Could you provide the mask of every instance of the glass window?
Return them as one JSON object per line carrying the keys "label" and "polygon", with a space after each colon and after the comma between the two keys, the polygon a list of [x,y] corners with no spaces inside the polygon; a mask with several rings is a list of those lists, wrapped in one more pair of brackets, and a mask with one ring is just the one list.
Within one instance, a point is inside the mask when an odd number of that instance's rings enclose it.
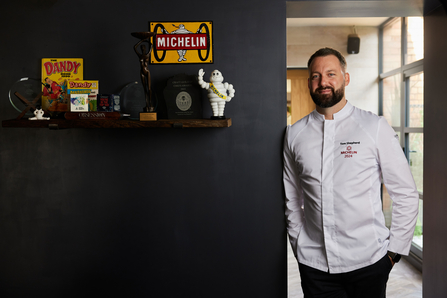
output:
{"label": "glass window", "polygon": [[401,74],[399,74],[383,79],[383,115],[390,125],[396,127],[400,126],[401,104]]}
{"label": "glass window", "polygon": [[387,72],[394,69],[401,67],[401,39],[402,23],[400,18],[398,18],[390,24],[383,28],[383,72]]}
{"label": "glass window", "polygon": [[[423,47],[423,17],[412,17],[408,18],[397,18],[381,27],[382,49],[382,73],[380,73],[382,114],[395,130],[400,139],[401,146],[405,148],[405,151],[416,186],[419,193],[419,213],[413,239],[412,251],[422,260],[423,236],[423,171],[424,109],[424,84],[423,61],[424,56]],[[382,197],[385,220],[387,227],[391,226],[393,203],[384,184],[383,186]],[[402,65],[402,57],[405,57],[405,65]],[[405,22],[405,26],[401,25]]]}
{"label": "glass window", "polygon": [[421,193],[423,193],[423,133],[409,133],[409,142],[408,147],[410,168],[418,190]]}
{"label": "glass window", "polygon": [[424,119],[424,75],[423,73],[419,73],[419,74],[411,76],[409,79],[409,89],[408,94],[409,98],[408,119],[408,127],[423,127]]}
{"label": "glass window", "polygon": [[413,240],[413,245],[416,245],[421,251],[423,248],[423,200],[419,200],[419,212],[417,221],[414,233]]}
{"label": "glass window", "polygon": [[406,61],[406,65],[413,62],[424,58],[424,38],[423,29],[424,31],[423,22],[423,17],[408,17],[407,20],[407,42],[406,46],[407,48]]}
{"label": "glass window", "polygon": [[392,204],[392,201],[389,194],[386,189],[385,185],[382,185],[382,208],[385,219],[385,224],[389,229],[391,226]]}

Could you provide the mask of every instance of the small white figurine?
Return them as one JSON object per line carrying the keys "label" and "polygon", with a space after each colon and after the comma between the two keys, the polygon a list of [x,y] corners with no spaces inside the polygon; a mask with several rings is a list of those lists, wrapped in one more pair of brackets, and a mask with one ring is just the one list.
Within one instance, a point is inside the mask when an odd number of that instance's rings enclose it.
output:
{"label": "small white figurine", "polygon": [[213,113],[213,117],[210,119],[225,119],[224,112],[225,104],[231,100],[234,97],[235,91],[232,84],[227,83],[223,83],[224,78],[219,70],[214,70],[210,77],[210,83],[206,83],[203,79],[205,72],[200,68],[198,78],[198,82],[200,86],[208,91],[208,96],[212,109]]}
{"label": "small white figurine", "polygon": [[44,112],[39,106],[34,112],[35,117],[29,118],[29,120],[50,120],[50,117],[43,117],[44,113]]}

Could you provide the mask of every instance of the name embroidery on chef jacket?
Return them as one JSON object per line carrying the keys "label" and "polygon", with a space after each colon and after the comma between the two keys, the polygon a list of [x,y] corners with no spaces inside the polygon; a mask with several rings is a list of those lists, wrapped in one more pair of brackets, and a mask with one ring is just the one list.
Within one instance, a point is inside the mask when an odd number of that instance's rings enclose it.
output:
{"label": "name embroidery on chef jacket", "polygon": [[352,158],[358,154],[358,152],[352,147],[355,145],[360,145],[360,141],[354,142],[351,141],[347,142],[340,142],[340,146],[346,146],[346,149],[340,152],[342,153],[339,153],[345,157],[343,158]]}

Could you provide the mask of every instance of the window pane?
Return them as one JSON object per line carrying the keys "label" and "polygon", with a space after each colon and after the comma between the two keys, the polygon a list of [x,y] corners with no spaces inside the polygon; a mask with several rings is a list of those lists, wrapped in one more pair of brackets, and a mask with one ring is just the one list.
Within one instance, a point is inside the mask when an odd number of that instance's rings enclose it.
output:
{"label": "window pane", "polygon": [[401,119],[400,115],[401,115],[400,111],[401,101],[401,73],[393,76],[383,79],[383,115],[390,125],[395,127],[399,127]]}
{"label": "window pane", "polygon": [[391,227],[392,211],[392,201],[390,198],[390,196],[384,184],[382,184],[382,209],[385,219],[385,223],[386,227],[390,228]]}
{"label": "window pane", "polygon": [[[415,229],[412,242],[419,248],[422,250],[423,246],[423,200],[419,200],[419,212]],[[385,185],[383,185],[382,195],[383,201],[383,207],[382,207],[385,220],[386,227],[391,228],[392,213],[393,203],[386,189]]]}
{"label": "window pane", "polygon": [[409,133],[409,160],[410,168],[414,178],[417,188],[420,193],[423,193],[423,133]]}
{"label": "window pane", "polygon": [[409,117],[409,124],[408,122],[409,127],[423,127],[424,117],[424,96],[423,98],[424,92],[423,88],[424,86],[424,78],[423,73],[419,73],[421,74],[414,75],[409,78],[409,111],[408,109]]}
{"label": "window pane", "polygon": [[424,58],[424,50],[423,17],[408,17],[407,20],[407,48],[406,65],[413,62]]}
{"label": "window pane", "polygon": [[423,200],[419,200],[419,212],[418,217],[412,242],[418,247],[422,250],[423,246]]}
{"label": "window pane", "polygon": [[394,69],[401,67],[401,30],[402,32],[401,23],[401,17],[392,23],[383,28],[383,72],[387,72]]}

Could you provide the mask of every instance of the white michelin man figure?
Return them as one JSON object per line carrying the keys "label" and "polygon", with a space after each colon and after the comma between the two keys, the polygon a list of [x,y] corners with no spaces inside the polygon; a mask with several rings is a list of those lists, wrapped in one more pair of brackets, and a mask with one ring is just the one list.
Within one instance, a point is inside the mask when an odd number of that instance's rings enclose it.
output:
{"label": "white michelin man figure", "polygon": [[38,106],[34,112],[35,117],[29,118],[29,120],[50,120],[50,117],[43,117],[44,113],[44,111]]}
{"label": "white michelin man figure", "polygon": [[213,114],[212,119],[225,119],[224,112],[225,104],[231,100],[234,97],[235,91],[232,84],[227,83],[223,83],[224,78],[219,70],[214,70],[210,77],[210,83],[205,82],[203,79],[205,72],[200,68],[198,78],[198,82],[200,86],[208,91],[208,97],[212,108]]}

